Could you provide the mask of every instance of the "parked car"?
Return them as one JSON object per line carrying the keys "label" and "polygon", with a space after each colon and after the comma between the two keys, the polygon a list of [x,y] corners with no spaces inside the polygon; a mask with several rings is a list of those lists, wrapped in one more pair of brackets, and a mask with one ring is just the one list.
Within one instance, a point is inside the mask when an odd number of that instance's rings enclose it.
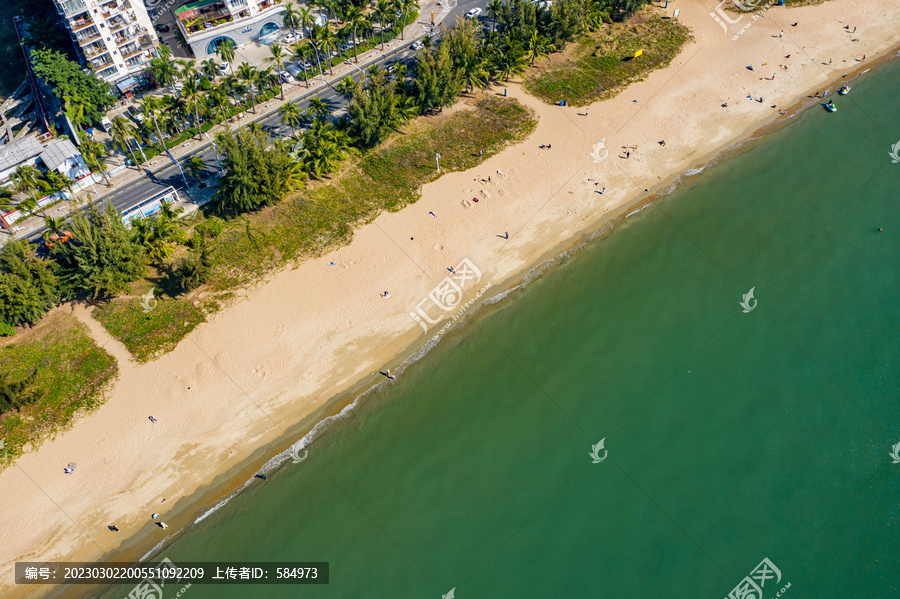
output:
{"label": "parked car", "polygon": [[219,65],[219,70],[222,75],[226,75],[229,70],[229,63],[225,62],[224,62]]}
{"label": "parked car", "polygon": [[105,116],[101,118],[101,125],[104,130],[108,133],[111,131],[112,125],[110,119]]}
{"label": "parked car", "polygon": [[282,39],[282,44],[291,44],[296,42],[302,39],[300,35],[296,33],[290,33]]}
{"label": "parked car", "polygon": [[477,7],[472,9],[466,13],[465,18],[470,19],[476,18],[477,16],[481,14],[482,10],[482,9]]}
{"label": "parked car", "polygon": [[421,41],[417,41],[411,46],[413,50],[417,51],[423,49],[424,47],[424,43],[420,40]]}
{"label": "parked car", "polygon": [[301,67],[291,64],[286,65],[286,70],[288,74],[294,76],[292,77],[298,78],[302,76],[302,71]]}
{"label": "parked car", "polygon": [[156,24],[155,26],[154,24],[154,28],[157,32],[164,33],[170,31],[170,27],[168,25],[160,24]]}
{"label": "parked car", "polygon": [[295,80],[291,73],[286,70],[280,72],[280,76],[283,82],[287,83],[291,83]]}
{"label": "parked car", "polygon": [[144,119],[144,115],[134,106],[129,106],[126,110],[127,115],[138,123],[142,123]]}

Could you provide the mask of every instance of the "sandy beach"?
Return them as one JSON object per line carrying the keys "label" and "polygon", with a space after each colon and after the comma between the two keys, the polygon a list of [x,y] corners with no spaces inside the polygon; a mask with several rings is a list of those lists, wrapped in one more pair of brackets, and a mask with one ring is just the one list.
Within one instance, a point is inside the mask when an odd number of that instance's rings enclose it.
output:
{"label": "sandy beach", "polygon": [[[129,547],[128,556],[141,556],[173,531],[197,518],[209,504],[301,436],[284,439],[302,423],[311,426],[338,397],[385,379],[378,371],[395,368],[433,336],[469,301],[488,299],[519,281],[530,269],[676,181],[680,173],[704,165],[721,150],[819,100],[806,96],[838,85],[857,71],[895,52],[900,42],[900,4],[894,0],[832,0],[821,5],[792,9],[773,7],[757,19],[745,15],[734,25],[715,20],[710,1],[677,0],[669,5],[669,16],[676,7],[695,38],[669,66],[632,85],[615,98],[584,108],[549,106],[528,95],[519,84],[506,85],[509,95],[534,111],[540,120],[533,135],[468,171],[447,174],[424,188],[421,201],[357,229],[350,245],[272,276],[190,334],[175,350],[148,364],[137,365],[83,306],[61,306],[87,325],[98,343],[119,359],[120,375],[105,405],[0,473],[0,592],[7,597],[41,596],[51,587],[13,586],[15,561],[91,561]],[[158,511],[170,530],[159,529],[149,515]],[[75,474],[62,475],[68,462],[78,463]],[[444,291],[461,291],[461,301]]]}

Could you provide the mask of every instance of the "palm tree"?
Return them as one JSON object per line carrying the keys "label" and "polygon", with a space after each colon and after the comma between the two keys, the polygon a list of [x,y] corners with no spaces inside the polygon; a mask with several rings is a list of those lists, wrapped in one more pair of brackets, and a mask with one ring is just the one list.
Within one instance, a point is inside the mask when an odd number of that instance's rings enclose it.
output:
{"label": "palm tree", "polygon": [[221,74],[218,67],[212,59],[209,59],[202,61],[200,71],[201,74],[211,80],[215,79],[215,78]]}
{"label": "palm tree", "polygon": [[255,99],[253,89],[253,85],[259,80],[259,74],[256,68],[248,63],[242,63],[239,67],[237,74],[239,78],[247,83],[250,99],[252,112],[256,114],[255,103]]}
{"label": "palm tree", "polygon": [[33,215],[34,211],[39,208],[36,201],[31,197],[27,197],[18,203],[17,209],[21,212],[25,213],[29,215]]}
{"label": "palm tree", "polygon": [[74,193],[72,187],[73,180],[67,176],[67,175],[54,170],[50,170],[44,174],[44,179],[48,187],[53,190],[54,193],[63,191],[65,188],[74,198]]}
{"label": "palm tree", "polygon": [[169,87],[172,92],[175,94],[174,85],[178,77],[178,70],[176,65],[170,58],[170,54],[163,52],[161,58],[152,60],[150,69],[158,83]]}
{"label": "palm tree", "polygon": [[[272,56],[266,59],[267,62],[274,62],[275,66],[277,66],[279,74],[278,78],[280,93],[280,99],[284,101],[284,95],[283,86],[280,75],[280,72],[284,70],[284,64],[287,57],[281,46],[276,43],[274,43],[269,46],[270,52]],[[290,9],[290,5],[288,5],[287,9]]]}
{"label": "palm tree", "polygon": [[224,40],[216,45],[216,53],[223,61],[228,63],[231,73],[234,74],[232,62],[235,60],[235,45],[233,41],[229,40]]}
{"label": "palm tree", "polygon": [[538,34],[535,30],[529,40],[528,53],[528,57],[532,66],[536,60],[544,61],[542,60],[547,57],[550,52],[555,51],[556,47],[545,37]]}
{"label": "palm tree", "polygon": [[307,112],[307,119],[311,113],[313,116],[313,121],[321,123],[325,122],[325,117],[332,112],[328,102],[320,97],[317,96],[310,99],[309,106]]}
{"label": "palm tree", "polygon": [[282,15],[283,24],[291,29],[291,33],[295,33],[296,27],[300,26],[300,15],[298,10],[293,7],[293,5],[289,3],[285,5],[285,9]]}
{"label": "palm tree", "polygon": [[312,25],[315,21],[315,17],[312,15],[312,11],[308,8],[304,7],[300,7],[296,12],[297,17],[299,26],[301,26],[307,30],[311,29]]}
{"label": "palm tree", "polygon": [[476,88],[481,89],[485,88],[489,77],[484,58],[476,52],[469,52],[463,58],[460,65],[460,71],[468,94]]}
{"label": "palm tree", "polygon": [[357,37],[357,30],[361,25],[364,29],[371,26],[371,23],[360,7],[353,6],[346,12],[346,18],[348,23],[352,28],[352,36],[354,48],[354,62],[358,62]]}
{"label": "palm tree", "polygon": [[179,73],[179,77],[186,82],[186,81],[195,79],[197,73],[196,69],[191,61],[184,59],[178,59],[174,62],[180,67]]}
{"label": "palm tree", "polygon": [[198,139],[202,139],[201,135],[199,117],[199,107],[202,102],[202,92],[199,88],[194,78],[190,78],[185,81],[183,89],[181,91],[181,96],[185,101],[187,103],[192,105],[194,109],[194,123],[197,129]]}
{"label": "palm tree", "polygon": [[[512,77],[523,73],[527,62],[527,59],[520,45],[517,43],[510,42],[505,44],[497,53],[495,67],[499,73],[501,80],[507,81]],[[509,37],[506,41],[509,42]]]}
{"label": "palm tree", "polygon": [[373,14],[379,21],[381,37],[381,49],[384,50],[384,25],[385,21],[390,19],[392,15],[392,7],[388,0],[378,0]]}
{"label": "palm tree", "polygon": [[[106,170],[106,164],[104,159],[109,153],[105,145],[88,138],[84,140],[80,148],[82,154],[87,162],[93,164],[102,175],[108,187],[111,185]],[[138,165],[132,151],[131,155],[134,164]],[[127,144],[128,140],[126,136],[124,140]],[[115,128],[115,120],[113,124]]]}
{"label": "palm tree", "polygon": [[292,58],[300,64],[303,68],[306,85],[308,88],[309,86],[307,66],[308,59],[312,53],[309,44],[299,43],[294,46],[294,53]]}
{"label": "palm tree", "polygon": [[491,31],[495,31],[497,18],[503,13],[504,5],[502,0],[492,0],[487,4],[486,11],[488,16],[491,20],[492,24]]}
{"label": "palm tree", "polygon": [[331,56],[329,50],[335,48],[337,45],[337,38],[327,23],[325,26],[317,30],[317,36],[316,45],[326,58],[327,63],[326,63],[330,70],[330,74],[333,74],[333,67],[331,63]]}
{"label": "palm tree", "polygon": [[58,236],[63,232],[63,228],[65,225],[65,217],[56,218],[49,216],[45,216],[44,223],[48,230],[44,232],[43,236],[44,240],[49,242],[52,235],[56,235]]}
{"label": "palm tree", "polygon": [[351,75],[347,75],[337,84],[336,89],[345,99],[349,101],[357,90],[357,83]]}
{"label": "palm tree", "polygon": [[403,19],[401,27],[401,40],[405,39],[404,29],[408,19],[409,11],[413,8],[418,8],[418,0],[395,0],[398,10],[403,13]]}
{"label": "palm tree", "polygon": [[170,115],[171,115],[177,124],[176,129],[180,133],[189,107],[185,99],[180,96],[165,96],[162,100],[165,111]]}
{"label": "palm tree", "polygon": [[282,124],[287,123],[291,127],[292,135],[295,133],[295,127],[303,121],[303,116],[297,104],[292,102],[288,103],[283,103],[278,112],[281,114],[281,120]]}
{"label": "palm tree", "polygon": [[[15,170],[10,177],[18,191],[28,194],[36,207],[40,210],[41,214],[46,217],[42,207],[37,204],[37,198],[32,194],[39,189],[38,180],[40,176],[40,172],[33,166],[22,165]],[[32,207],[30,211],[35,210]]]}
{"label": "palm tree", "polygon": [[160,129],[158,117],[162,107],[162,102],[159,97],[151,96],[144,96],[140,101],[142,112],[146,120],[153,121],[158,139],[164,151],[167,150],[164,137]]}
{"label": "palm tree", "polygon": [[208,167],[207,163],[199,156],[195,155],[184,161],[184,166],[190,176],[196,180],[199,183],[202,177],[205,173]]}
{"label": "palm tree", "polygon": [[114,144],[118,146],[122,151],[128,152],[131,156],[133,164],[137,167],[139,163],[134,155],[130,140],[136,136],[136,129],[134,125],[123,117],[117,116],[112,120],[111,134]]}

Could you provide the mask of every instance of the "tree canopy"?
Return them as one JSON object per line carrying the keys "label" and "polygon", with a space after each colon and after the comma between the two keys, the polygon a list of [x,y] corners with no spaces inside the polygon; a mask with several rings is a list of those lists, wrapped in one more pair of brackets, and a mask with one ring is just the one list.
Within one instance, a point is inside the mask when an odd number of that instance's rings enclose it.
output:
{"label": "tree canopy", "polygon": [[288,178],[293,162],[287,151],[277,144],[272,143],[267,133],[260,131],[253,131],[249,129],[242,129],[235,134],[229,132],[217,136],[220,150],[224,155],[223,165],[226,174],[217,180],[217,189],[213,200],[220,211],[243,212],[274,204],[289,190]]}
{"label": "tree canopy", "polygon": [[53,246],[52,255],[60,264],[64,287],[76,292],[86,292],[93,298],[112,296],[125,290],[128,284],[144,274],[146,264],[142,248],[135,240],[134,234],[127,229],[112,204],[108,204],[106,211],[101,214],[93,204],[84,212],[80,212],[73,217],[71,229],[75,238],[66,243]]}
{"label": "tree canopy", "polygon": [[37,322],[43,314],[57,303],[59,299],[58,280],[50,261],[37,256],[33,247],[19,240],[10,240],[0,251],[0,321],[13,325],[28,323],[32,324]]}
{"label": "tree canopy", "polygon": [[31,52],[32,66],[35,74],[52,87],[56,96],[61,100],[67,114],[76,123],[98,123],[115,101],[110,92],[109,86],[92,75],[85,74],[77,64],[67,59],[62,53],[47,49],[36,49]]}

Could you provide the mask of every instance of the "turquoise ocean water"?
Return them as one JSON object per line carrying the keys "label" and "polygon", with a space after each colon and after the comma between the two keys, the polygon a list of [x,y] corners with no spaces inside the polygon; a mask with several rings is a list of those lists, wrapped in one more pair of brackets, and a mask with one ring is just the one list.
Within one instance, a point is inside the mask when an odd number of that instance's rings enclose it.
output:
{"label": "turquoise ocean water", "polygon": [[[887,154],[900,139],[900,62],[858,80],[833,115],[816,107],[738,156],[711,167],[656,205],[454,332],[392,384],[375,392],[309,446],[306,461],[285,465],[191,528],[158,556],[183,561],[329,561],[331,584],[320,586],[192,586],[182,594],[190,599],[264,597],[387,598],[466,598],[726,598],[766,558],[773,567],[751,579],[765,598],[900,598],[900,466],[890,455],[900,438],[900,170]],[[740,300],[753,287],[756,308],[744,314]],[[596,464],[589,454],[602,438],[605,442]],[[125,585],[102,596],[127,596]]]}

